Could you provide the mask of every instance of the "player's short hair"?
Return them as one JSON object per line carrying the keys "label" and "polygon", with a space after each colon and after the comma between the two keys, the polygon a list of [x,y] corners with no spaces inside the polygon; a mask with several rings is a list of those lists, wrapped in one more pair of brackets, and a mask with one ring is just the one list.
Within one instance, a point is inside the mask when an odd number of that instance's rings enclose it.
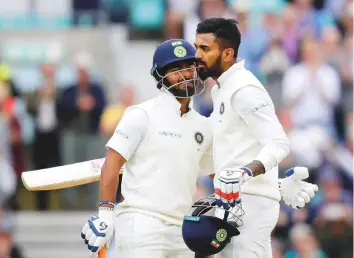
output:
{"label": "player's short hair", "polygon": [[238,53],[238,49],[241,42],[241,34],[239,30],[237,25],[238,21],[234,19],[216,18],[210,18],[204,20],[198,24],[197,28],[196,33],[199,34],[213,33],[215,36],[219,44],[222,49],[228,48],[232,48],[234,51],[234,58],[236,58]]}

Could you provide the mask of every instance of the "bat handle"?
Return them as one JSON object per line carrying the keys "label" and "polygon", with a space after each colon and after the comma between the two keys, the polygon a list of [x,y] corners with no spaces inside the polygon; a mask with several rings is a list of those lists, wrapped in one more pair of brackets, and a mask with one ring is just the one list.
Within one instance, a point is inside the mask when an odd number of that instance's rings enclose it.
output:
{"label": "bat handle", "polygon": [[107,258],[107,248],[105,244],[100,250],[98,253],[98,258]]}

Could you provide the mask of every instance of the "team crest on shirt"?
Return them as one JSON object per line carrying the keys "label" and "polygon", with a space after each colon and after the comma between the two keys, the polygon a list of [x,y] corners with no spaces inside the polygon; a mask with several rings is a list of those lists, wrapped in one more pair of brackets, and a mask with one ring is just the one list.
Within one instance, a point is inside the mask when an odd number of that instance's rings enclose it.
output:
{"label": "team crest on shirt", "polygon": [[220,111],[220,115],[222,115],[223,114],[225,110],[225,106],[223,102],[222,102],[220,106],[220,110],[218,111]]}
{"label": "team crest on shirt", "polygon": [[196,132],[194,136],[195,139],[198,144],[202,144],[203,140],[204,142],[204,137],[202,133],[200,132]]}

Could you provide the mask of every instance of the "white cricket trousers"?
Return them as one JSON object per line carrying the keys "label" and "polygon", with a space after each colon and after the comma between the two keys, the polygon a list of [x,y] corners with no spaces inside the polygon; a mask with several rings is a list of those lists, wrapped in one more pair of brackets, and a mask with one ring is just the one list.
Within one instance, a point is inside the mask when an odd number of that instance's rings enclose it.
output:
{"label": "white cricket trousers", "polygon": [[152,217],[137,213],[124,213],[117,216],[115,231],[115,246],[116,258],[194,258],[194,253],[188,249],[183,240],[182,235],[182,230],[180,226],[167,224],[160,220]]}
{"label": "white cricket trousers", "polygon": [[277,223],[279,215],[280,206],[278,201],[272,199],[254,195],[242,194],[242,206],[245,212],[243,219],[243,226],[239,227],[240,235],[233,237],[230,243],[220,253],[215,256],[215,258],[272,258],[271,238],[271,234]]}

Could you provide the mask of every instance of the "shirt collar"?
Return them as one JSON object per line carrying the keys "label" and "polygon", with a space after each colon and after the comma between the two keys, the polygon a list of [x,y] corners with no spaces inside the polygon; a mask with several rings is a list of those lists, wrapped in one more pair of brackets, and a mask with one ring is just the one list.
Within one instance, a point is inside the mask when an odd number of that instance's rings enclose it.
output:
{"label": "shirt collar", "polygon": [[216,82],[219,87],[220,87],[220,85],[224,83],[229,77],[237,71],[244,68],[245,60],[243,59],[237,59],[235,63],[218,78]]}
{"label": "shirt collar", "polygon": [[[160,93],[159,96],[159,103],[164,106],[165,106],[174,110],[179,114],[180,114],[181,105],[178,101],[173,95],[169,95],[168,93]],[[190,113],[190,111],[193,110],[193,98],[192,98],[189,104]]]}

